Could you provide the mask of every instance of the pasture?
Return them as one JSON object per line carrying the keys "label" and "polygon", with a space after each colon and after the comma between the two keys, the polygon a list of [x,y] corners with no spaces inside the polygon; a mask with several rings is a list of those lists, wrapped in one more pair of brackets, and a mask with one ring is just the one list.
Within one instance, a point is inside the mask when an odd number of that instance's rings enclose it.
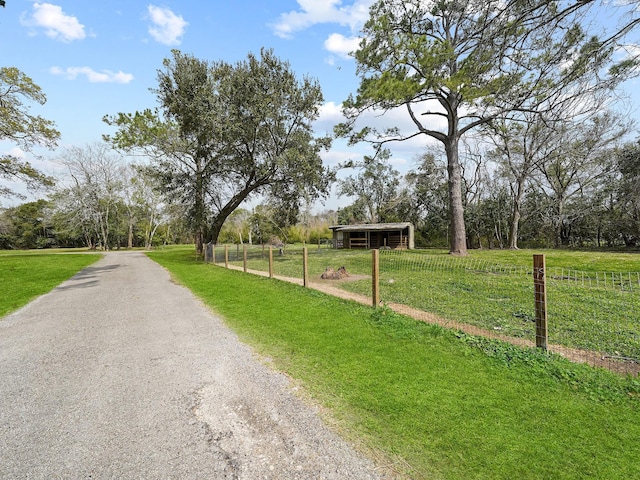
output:
{"label": "pasture", "polygon": [[[410,320],[385,308],[373,309],[288,283],[204,264],[195,258],[192,251],[168,250],[150,253],[151,258],[168,268],[176,280],[192,290],[263,356],[292,378],[294,384],[322,409],[329,423],[401,478],[449,479],[628,478],[639,477],[638,450],[640,386],[639,380],[576,364],[534,349],[525,349]],[[355,269],[358,255],[346,255],[353,262],[346,267]]]}
{"label": "pasture", "polygon": [[[417,250],[413,251],[381,251],[379,264],[380,278],[380,295],[382,302],[403,304],[438,316],[453,323],[460,322],[518,340],[535,342],[536,323],[532,259],[535,251],[501,251],[491,250],[473,251],[465,258],[452,257],[442,250]],[[620,369],[635,367],[640,361],[640,255],[623,253],[579,252],[553,250],[544,252],[547,266],[547,308],[550,344],[578,351],[588,351],[620,364]],[[309,282],[318,282],[325,268],[344,266],[351,275],[349,279],[332,283],[338,288],[368,296],[372,294],[371,270],[371,252],[359,250],[338,250],[310,247],[308,258]],[[301,247],[290,247],[282,254],[273,254],[274,275],[298,278],[302,275]],[[247,248],[247,269],[268,271],[268,255],[259,247]],[[237,247],[227,249],[229,264],[240,266],[244,265],[244,252]],[[224,249],[216,247],[216,263],[224,265]]]}

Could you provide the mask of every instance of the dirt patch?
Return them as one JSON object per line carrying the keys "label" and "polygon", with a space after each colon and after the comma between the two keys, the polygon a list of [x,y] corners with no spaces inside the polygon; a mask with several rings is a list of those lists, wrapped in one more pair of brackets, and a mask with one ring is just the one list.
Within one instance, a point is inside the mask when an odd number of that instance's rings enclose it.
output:
{"label": "dirt patch", "polygon": [[332,279],[322,279],[324,278],[317,279],[313,279],[311,283],[317,283],[329,285],[334,284],[341,284],[341,283],[357,281],[362,280],[370,280],[372,276],[366,275],[350,275],[344,278]]}

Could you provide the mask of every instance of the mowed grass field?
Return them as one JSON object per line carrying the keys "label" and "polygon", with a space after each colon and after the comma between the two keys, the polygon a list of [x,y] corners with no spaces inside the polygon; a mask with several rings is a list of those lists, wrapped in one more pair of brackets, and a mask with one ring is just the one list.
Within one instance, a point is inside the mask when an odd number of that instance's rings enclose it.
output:
{"label": "mowed grass field", "polygon": [[[533,255],[542,252],[530,250],[508,251],[474,250],[465,258],[452,257],[443,250],[417,250],[408,252],[380,251],[380,297],[384,303],[400,303],[435,314],[442,318],[466,323],[512,337],[535,341],[535,312],[533,276]],[[640,254],[624,253],[582,252],[550,250],[544,252],[547,268],[547,308],[550,343],[583,350],[597,351],[610,356],[640,359]],[[371,296],[371,252],[308,247],[308,266],[310,282],[318,281],[325,268],[345,266],[353,279],[335,284],[339,288],[367,296]],[[300,278],[302,274],[301,246],[287,248],[284,255],[274,254],[274,274]],[[268,271],[268,258],[259,247],[253,247],[248,254],[248,269]],[[238,266],[243,264],[243,252],[236,247],[229,247],[228,253],[231,263]],[[223,263],[223,249],[218,246],[216,254],[217,263]]]}
{"label": "mowed grass field", "polygon": [[277,368],[287,373],[322,409],[331,424],[401,478],[440,479],[582,479],[591,478],[614,479],[640,478],[640,381],[572,363],[536,350],[527,350],[417,322],[382,307],[376,310],[295,285],[196,262],[191,249],[153,252],[150,257],[166,267],[177,281],[191,289],[262,355],[269,357]]}
{"label": "mowed grass field", "polygon": [[83,253],[71,254],[61,251],[53,254],[51,250],[34,252],[1,251],[0,256],[0,317],[25,305],[36,297],[48,292],[63,281],[71,277],[85,267],[100,259],[100,254],[87,254]]}
{"label": "mowed grass field", "polygon": [[[640,478],[640,380],[578,365],[535,350],[522,350],[512,346],[417,322],[382,307],[376,310],[294,285],[201,263],[194,256],[192,246],[154,252],[148,255],[169,270],[175,280],[185,285],[224,318],[225,322],[277,368],[287,374],[307,399],[317,404],[330,425],[377,460],[384,468],[399,478],[430,479],[586,479],[619,479]],[[0,255],[3,311],[10,311],[48,290],[98,257],[87,255]]]}

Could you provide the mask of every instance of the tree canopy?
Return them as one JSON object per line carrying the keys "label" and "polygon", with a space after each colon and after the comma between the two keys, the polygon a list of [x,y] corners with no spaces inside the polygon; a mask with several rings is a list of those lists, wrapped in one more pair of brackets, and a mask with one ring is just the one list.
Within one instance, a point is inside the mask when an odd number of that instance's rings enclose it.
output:
{"label": "tree canopy", "polygon": [[[462,193],[462,180],[459,159],[459,141],[467,132],[509,112],[523,109],[544,108],[544,101],[586,72],[600,70],[610,59],[612,49],[603,49],[597,38],[587,36],[580,26],[577,15],[582,3],[560,10],[557,3],[546,0],[529,1],[475,0],[380,0],[372,6],[359,49],[354,54],[361,80],[356,97],[350,96],[343,105],[347,121],[336,128],[336,133],[349,138],[351,142],[370,141],[379,145],[392,141],[404,141],[424,134],[442,143],[447,156],[451,253],[466,255],[466,237]],[[385,112],[404,107],[414,128],[410,133],[393,126],[380,132],[370,126],[358,127],[357,121],[365,112],[373,110]],[[629,69],[619,65],[615,75],[623,75]]]}
{"label": "tree canopy", "polygon": [[323,98],[319,84],[311,78],[297,79],[287,63],[277,58],[271,50],[262,50],[259,57],[250,53],[246,59],[233,65],[225,62],[207,62],[174,50],[173,57],[164,61],[164,69],[158,72],[158,87],[155,91],[161,106],[160,110],[105,117],[106,122],[119,128],[116,134],[108,138],[116,147],[131,151],[141,151],[154,159],[153,168],[168,199],[188,206],[188,212],[199,251],[205,239],[216,242],[225,220],[245,199],[258,194],[274,198],[295,207],[301,194],[313,199],[326,194],[333,175],[322,163],[319,152],[330,145],[329,137],[313,137],[312,122],[317,118]]}
{"label": "tree canopy", "polygon": [[[29,113],[30,106],[27,102],[33,102],[43,105],[46,101],[46,97],[39,86],[34,83],[32,79],[15,67],[0,67],[0,140],[5,140],[11,142],[24,151],[31,152],[34,146],[40,146],[48,148],[54,148],[60,135],[55,128],[54,123],[38,115],[33,115]],[[53,181],[26,162],[14,155],[1,155],[0,160],[0,178],[24,181],[29,187],[44,186],[50,186]],[[4,186],[0,190],[0,195],[8,196],[17,194]]]}

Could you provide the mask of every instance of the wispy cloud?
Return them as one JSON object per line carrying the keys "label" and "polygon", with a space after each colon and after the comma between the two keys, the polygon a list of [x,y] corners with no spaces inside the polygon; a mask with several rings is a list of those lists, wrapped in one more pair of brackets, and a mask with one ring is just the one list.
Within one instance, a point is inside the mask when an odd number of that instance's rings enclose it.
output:
{"label": "wispy cloud", "polygon": [[97,72],[89,67],[85,66],[83,67],[69,67],[65,69],[58,67],[53,67],[49,70],[52,74],[65,76],[66,79],[74,80],[79,76],[85,76],[90,83],[112,83],[129,84],[135,77],[131,74],[125,73],[121,71],[117,72],[113,72],[108,70],[104,70],[101,72]]}
{"label": "wispy cloud", "polygon": [[176,45],[180,44],[183,35],[188,24],[181,16],[174,13],[169,9],[152,5],[148,5],[148,9],[149,17],[152,23],[148,30],[150,35],[158,42],[167,45]]}
{"label": "wispy cloud", "polygon": [[48,3],[33,3],[33,10],[30,16],[21,18],[21,23],[25,26],[44,29],[44,33],[49,37],[59,41],[68,42],[75,40],[81,40],[86,37],[85,28],[78,20],[75,16],[65,14],[60,6]]}
{"label": "wispy cloud", "polygon": [[336,23],[340,25],[350,27],[352,32],[357,31],[368,18],[369,7],[374,3],[374,0],[355,0],[351,5],[342,6],[342,0],[329,0],[325,1],[311,0],[297,0],[301,9],[281,14],[278,22],[272,25],[275,34],[283,38],[292,38],[294,33],[310,27],[316,24],[327,23]]}

